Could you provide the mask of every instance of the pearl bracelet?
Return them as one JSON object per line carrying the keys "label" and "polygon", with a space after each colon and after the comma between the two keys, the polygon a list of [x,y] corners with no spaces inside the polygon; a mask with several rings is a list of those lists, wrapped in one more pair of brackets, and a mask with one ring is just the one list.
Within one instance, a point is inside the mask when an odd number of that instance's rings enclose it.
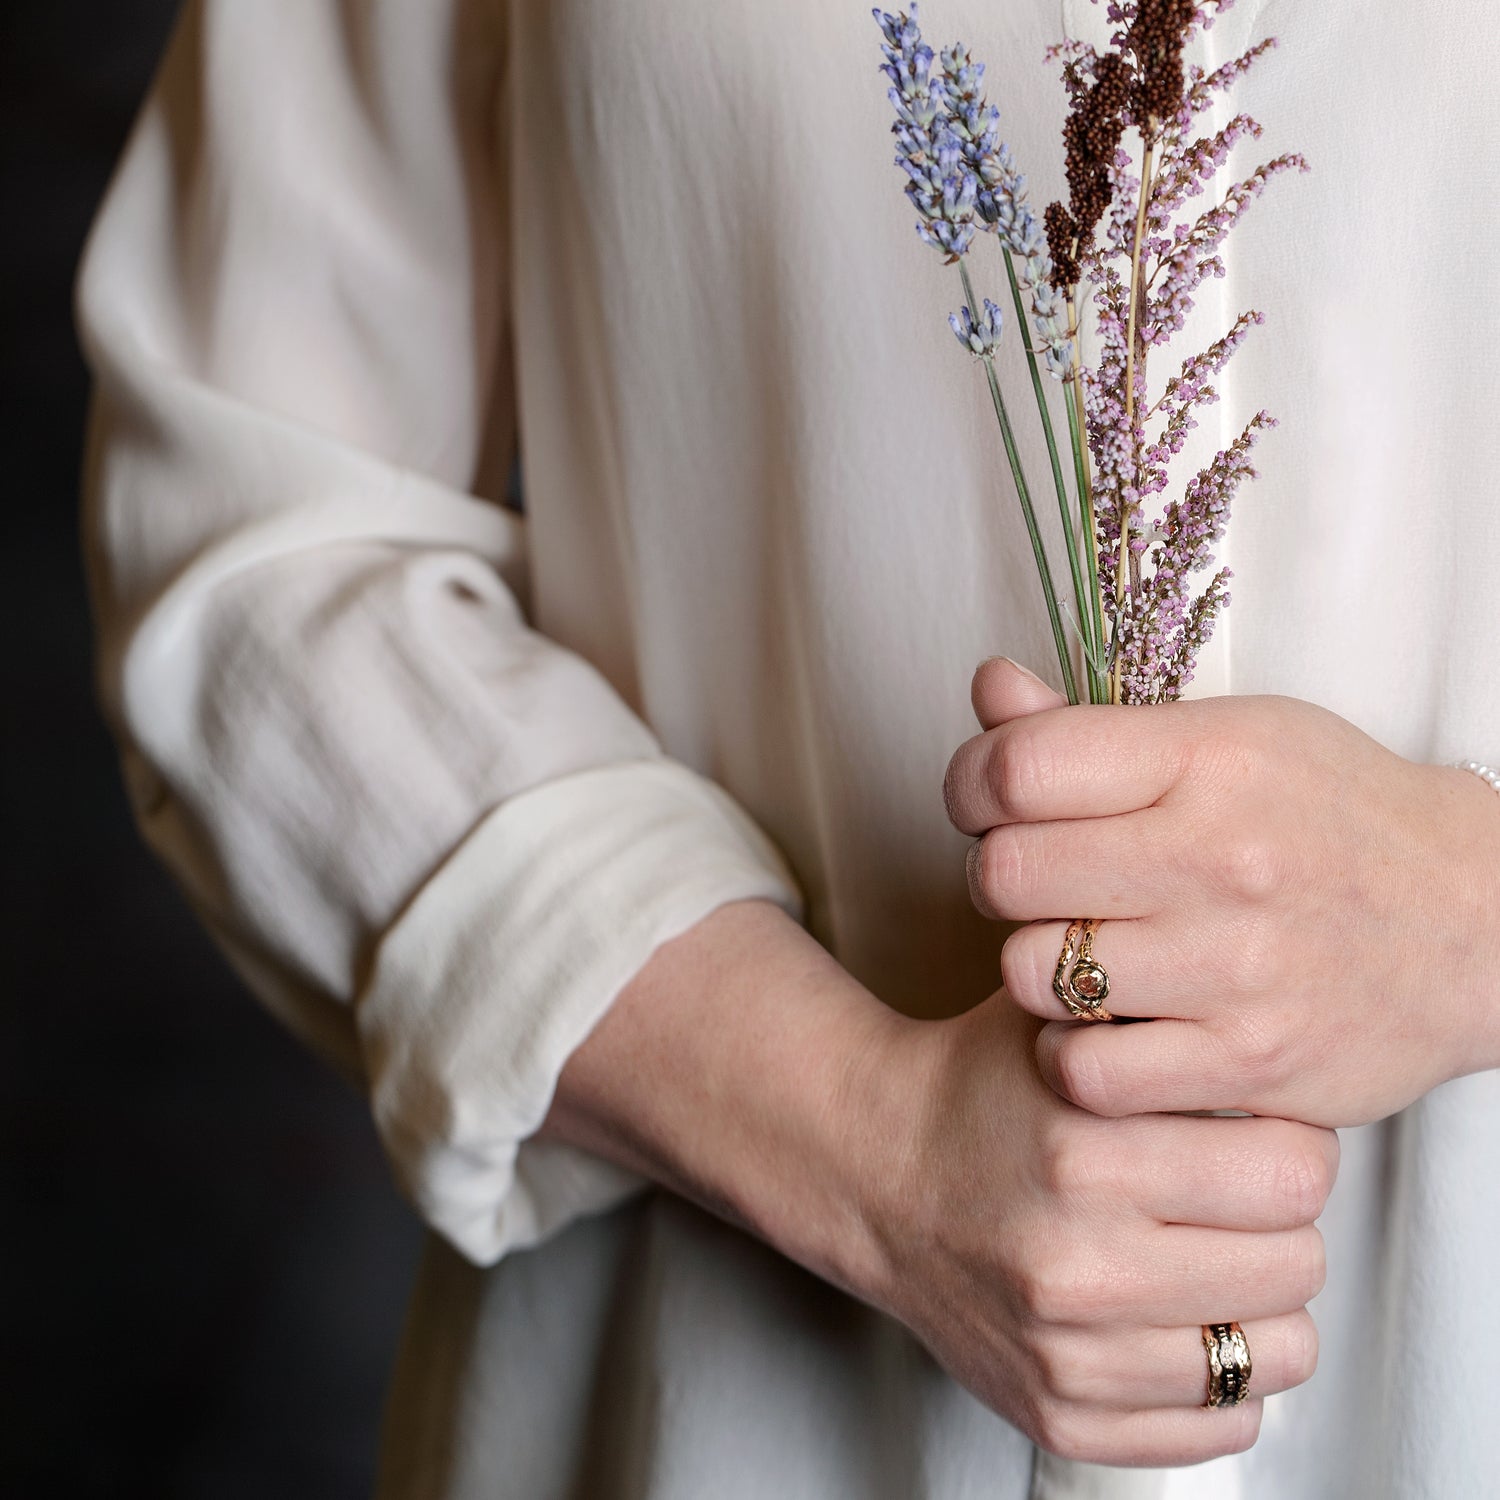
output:
{"label": "pearl bracelet", "polygon": [[1456,767],[1473,773],[1486,782],[1491,788],[1500,794],[1500,770],[1473,760],[1455,763]]}

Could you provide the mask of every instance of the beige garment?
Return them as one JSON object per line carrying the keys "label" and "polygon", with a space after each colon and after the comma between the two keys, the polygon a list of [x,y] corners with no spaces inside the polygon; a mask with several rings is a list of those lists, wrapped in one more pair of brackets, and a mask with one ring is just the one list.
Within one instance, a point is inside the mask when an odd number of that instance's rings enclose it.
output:
{"label": "beige garment", "polygon": [[[86,535],[100,631],[100,681],[142,827],[245,978],[276,1013],[365,1088],[405,1190],[468,1262],[433,1241],[393,1401],[384,1493],[404,1497],[1022,1497],[1032,1484],[1032,1447],[939,1372],[903,1331],[692,1209],[638,1185],[585,1154],[531,1142],[564,1059],[656,945],[726,899],[760,894],[788,905],[876,992],[913,1014],[957,1011],[993,987],[1000,934],[973,914],[937,792],[949,753],[970,731],[968,673],[996,650],[1046,667],[1050,638],[982,390],[942,324],[957,287],[915,236],[890,157],[874,27],[864,7],[832,0],[385,0],[190,5],[99,222],[80,281],[80,326],[99,382]],[[1199,327],[1213,335],[1249,302],[1272,317],[1237,360],[1200,437],[1217,446],[1261,403],[1283,416],[1233,527],[1234,606],[1197,689],[1286,692],[1324,703],[1415,759],[1500,756],[1492,548],[1500,302],[1493,275],[1500,126],[1488,101],[1500,26],[1480,1],[1316,7],[1243,0],[1208,39],[1217,59],[1268,27],[1286,40],[1241,94],[1270,127],[1260,151],[1304,148],[1317,174],[1277,185],[1232,242],[1229,279],[1206,290]],[[1444,1088],[1392,1123],[1346,1135],[1342,1180],[1325,1222],[1331,1266],[1318,1379],[1270,1405],[1259,1447],[1214,1471],[1213,1494],[1300,1497],[1475,1495],[1500,1464],[1478,1373],[1499,1323],[1500,1190],[1486,1145],[1500,1126],[1500,1085],[1489,1075]],[[974,45],[1039,202],[1057,191],[1060,93],[1039,55],[1064,25],[1058,0],[930,0],[929,31]],[[1210,1481],[1042,1464],[1034,1496],[1190,1494]],[[524,522],[501,503],[517,434],[527,476]],[[1005,374],[1018,413],[1030,399],[1014,359]]]}

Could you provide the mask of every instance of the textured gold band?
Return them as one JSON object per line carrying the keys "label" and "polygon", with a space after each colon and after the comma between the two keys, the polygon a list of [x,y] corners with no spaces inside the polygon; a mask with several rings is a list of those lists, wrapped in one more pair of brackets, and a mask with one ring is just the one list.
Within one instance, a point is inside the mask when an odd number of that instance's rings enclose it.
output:
{"label": "textured gold band", "polygon": [[1114,1020],[1104,1004],[1111,988],[1108,973],[1093,956],[1093,941],[1100,922],[1093,918],[1085,920],[1076,919],[1069,924],[1052,981],[1053,992],[1075,1018],[1096,1022]]}
{"label": "textured gold band", "polygon": [[1237,1321],[1225,1324],[1203,1325],[1202,1333],[1208,1366],[1207,1398],[1204,1404],[1210,1408],[1239,1405],[1248,1397],[1252,1370],[1251,1357],[1243,1330]]}

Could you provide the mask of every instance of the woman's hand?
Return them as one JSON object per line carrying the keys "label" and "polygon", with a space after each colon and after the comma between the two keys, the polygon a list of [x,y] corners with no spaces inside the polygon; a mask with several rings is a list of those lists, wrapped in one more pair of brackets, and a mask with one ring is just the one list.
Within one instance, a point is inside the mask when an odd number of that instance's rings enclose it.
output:
{"label": "woman's hand", "polygon": [[1144,708],[1058,707],[1060,698],[1004,659],[976,673],[973,699],[985,732],[962,746],[950,765],[945,792],[955,826],[979,838],[969,861],[974,901],[991,916],[1031,921],[1006,943],[1001,968],[1010,999],[1045,1020],[1066,1014],[1050,987],[1069,916],[1102,918],[1094,953],[1112,976],[1108,1007],[1117,1016],[1162,1018],[1149,1025],[1051,1024],[1038,1037],[1040,1069],[1061,1096],[1101,1116],[1228,1107],[1338,1127],[1384,1118],[1449,1078],[1500,1065],[1500,801],[1477,778],[1460,770],[1412,763],[1385,749],[1335,714],[1286,698],[1217,698]]}
{"label": "woman's hand", "polygon": [[[1337,1169],[1333,1133],[1284,1120],[1156,1117],[1103,1121],[1060,1099],[1040,1078],[1033,1053],[1039,1024],[997,995],[954,1021],[916,1022],[885,1007],[779,908],[732,902],[660,948],[566,1065],[544,1133],[639,1171],[754,1232],[789,1257],[904,1322],[976,1395],[1054,1453],[1111,1464],[1185,1464],[1248,1447],[1258,1434],[1261,1396],[1304,1382],[1316,1363],[1316,1334],[1305,1307],[1324,1281],[1323,1243],[1314,1225]],[[1202,1323],[1241,1320],[1254,1361],[1250,1400],[1238,1408],[1203,1410],[1207,1376]]]}
{"label": "woman's hand", "polygon": [[[1117,1465],[1182,1465],[1250,1447],[1259,1432],[1261,1397],[1305,1382],[1316,1365],[1317,1337],[1305,1305],[1324,1283],[1324,1246],[1314,1226],[1336,1174],[1338,1147],[1334,1133],[1283,1120],[1145,1115],[1124,1121],[1102,1120],[1059,1099],[1037,1073],[1032,1052],[1038,1025],[998,996],[956,1020],[914,1024],[871,1062],[890,1077],[907,1077],[905,1097],[915,1121],[902,1173],[890,1174],[866,1218],[883,1248],[884,1276],[859,1290],[910,1326],[954,1375],[1043,1447],[1064,1457]],[[1207,1369],[1201,1325],[1238,1319],[1243,1325],[1253,1360],[1252,1397],[1238,1408],[1204,1409]]]}

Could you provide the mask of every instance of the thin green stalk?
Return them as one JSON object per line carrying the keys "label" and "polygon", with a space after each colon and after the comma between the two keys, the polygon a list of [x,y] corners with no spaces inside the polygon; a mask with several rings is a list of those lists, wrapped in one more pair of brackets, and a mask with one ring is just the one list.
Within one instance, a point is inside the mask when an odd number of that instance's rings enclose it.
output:
{"label": "thin green stalk", "polygon": [[1044,431],[1058,502],[1074,593],[1079,632],[1083,640],[1085,665],[1089,682],[1090,701],[1094,701],[1096,674],[1090,660],[1097,652],[1096,643],[1090,639],[1091,615],[1071,511],[1052,420],[1043,382],[1035,352],[1031,347],[1028,321],[1010,249],[1003,252],[1021,342],[1025,350],[1035,398]]}
{"label": "thin green stalk", "polygon": [[[1081,352],[1075,337],[1074,373],[1065,405],[1081,503],[1089,595],[1098,662],[1106,659],[1108,644],[1105,635],[1099,576],[1098,547],[1090,462],[1085,438],[1086,427],[1082,411],[1081,362]],[[1108,674],[1094,669],[1090,681],[1091,703],[1106,703],[1110,701]]]}
{"label": "thin green stalk", "polygon": [[[1083,389],[1083,355],[1076,287],[1067,300],[1069,334],[1073,348],[1073,377],[1070,383],[1070,434],[1082,503],[1095,639],[1099,644],[1101,661],[1107,658],[1109,649],[1104,626],[1103,597],[1100,587],[1097,526]],[[1100,703],[1112,702],[1112,672],[1102,674],[1094,701]]]}
{"label": "thin green stalk", "polygon": [[[1068,699],[1073,705],[1079,702],[1076,679],[1056,597],[1056,592],[1021,461],[991,356],[982,359],[1011,470],[1031,542],[1045,598]],[[980,309],[974,296],[966,265],[961,258],[958,263],[971,318],[977,324],[980,320]]]}
{"label": "thin green stalk", "polygon": [[[1153,159],[1155,142],[1148,137],[1145,142],[1137,210],[1132,246],[1127,327],[1125,386],[1126,426],[1131,435],[1133,469],[1138,482],[1140,466],[1139,444],[1135,438],[1135,374],[1136,370],[1138,313],[1143,291],[1140,283],[1142,250],[1144,245],[1147,211],[1153,186]],[[1129,511],[1122,498],[1119,520],[1119,537],[1116,576],[1116,605],[1119,617],[1123,617],[1131,557]],[[1122,691],[1122,663],[1117,657],[1112,674],[1111,702],[1119,702]]]}

